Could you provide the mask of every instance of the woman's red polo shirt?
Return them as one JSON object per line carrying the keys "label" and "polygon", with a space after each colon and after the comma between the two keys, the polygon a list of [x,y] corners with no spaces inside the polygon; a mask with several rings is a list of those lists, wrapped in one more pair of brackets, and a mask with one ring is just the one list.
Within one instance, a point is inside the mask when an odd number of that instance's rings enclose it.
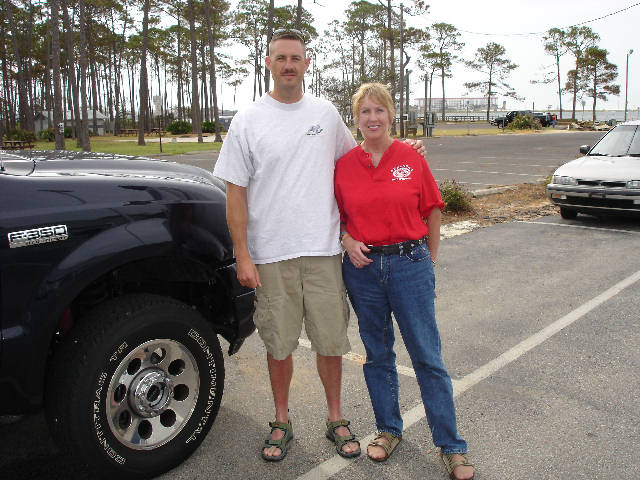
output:
{"label": "woman's red polo shirt", "polygon": [[377,167],[373,166],[370,156],[358,145],[338,160],[335,169],[334,180],[335,194],[342,222],[349,233],[353,238],[369,245],[387,245],[421,238],[428,235],[428,227],[422,219],[428,217],[434,207],[442,209],[445,205],[441,198],[439,189],[425,159],[410,146],[395,139],[382,157]]}

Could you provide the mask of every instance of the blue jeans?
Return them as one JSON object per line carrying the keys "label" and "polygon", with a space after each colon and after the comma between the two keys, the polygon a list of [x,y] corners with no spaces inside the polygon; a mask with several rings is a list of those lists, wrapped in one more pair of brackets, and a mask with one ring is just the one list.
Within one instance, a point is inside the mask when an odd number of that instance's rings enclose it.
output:
{"label": "blue jeans", "polygon": [[435,278],[428,248],[424,243],[403,254],[367,254],[374,261],[362,269],[355,268],[346,253],[343,262],[343,278],[353,307],[358,318],[360,335],[365,347],[367,358],[363,370],[376,420],[377,430],[402,436],[403,424],[398,399],[398,378],[393,347],[395,339],[391,316],[393,312],[415,371],[434,444],[442,449],[445,454],[466,453],[468,445],[457,433],[452,384],[441,357],[441,342],[435,318],[434,300],[435,294]]}

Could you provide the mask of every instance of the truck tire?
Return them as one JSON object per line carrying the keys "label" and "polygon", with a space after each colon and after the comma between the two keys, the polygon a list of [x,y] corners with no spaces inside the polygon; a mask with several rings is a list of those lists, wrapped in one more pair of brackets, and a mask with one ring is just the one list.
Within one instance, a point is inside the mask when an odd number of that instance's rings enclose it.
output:
{"label": "truck tire", "polygon": [[560,214],[563,219],[572,220],[576,219],[577,217],[577,211],[575,210],[569,209],[562,207],[560,207]]}
{"label": "truck tire", "polygon": [[224,378],[223,356],[217,336],[211,327],[197,311],[173,299],[147,294],[137,294],[120,297],[104,303],[86,315],[69,333],[55,355],[47,376],[45,399],[47,419],[53,436],[60,448],[73,458],[78,459],[101,477],[144,478],[160,474],[176,466],[192,454],[206,436],[217,414],[223,392]]}

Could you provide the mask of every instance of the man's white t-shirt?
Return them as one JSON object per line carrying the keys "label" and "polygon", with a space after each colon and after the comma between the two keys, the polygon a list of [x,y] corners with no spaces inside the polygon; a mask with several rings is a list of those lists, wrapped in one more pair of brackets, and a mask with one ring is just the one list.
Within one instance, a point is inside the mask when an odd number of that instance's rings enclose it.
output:
{"label": "man's white t-shirt", "polygon": [[214,175],[233,184],[247,188],[248,215],[247,236],[248,250],[255,264],[264,264],[304,256],[331,256],[341,252],[339,241],[339,215],[334,195],[333,180],[335,162],[357,144],[335,108],[330,102],[305,94],[301,100],[292,104],[279,103],[267,93],[248,108],[235,115],[215,166]]}

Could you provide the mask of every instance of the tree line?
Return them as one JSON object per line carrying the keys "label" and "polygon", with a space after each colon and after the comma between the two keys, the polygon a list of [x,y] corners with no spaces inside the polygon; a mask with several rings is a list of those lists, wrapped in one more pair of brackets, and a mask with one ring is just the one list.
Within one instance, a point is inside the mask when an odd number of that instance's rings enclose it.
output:
{"label": "tree line", "polygon": [[[56,127],[70,119],[72,127],[69,133],[84,150],[90,150],[90,135],[98,133],[97,111],[104,113],[116,136],[125,128],[137,128],[138,144],[144,144],[144,134],[175,121],[189,121],[202,142],[202,122],[214,122],[217,141],[221,141],[218,90],[224,86],[235,90],[246,78],[252,78],[254,100],[270,88],[270,75],[263,63],[271,33],[278,28],[297,28],[307,37],[312,61],[306,89],[333,102],[348,123],[351,119],[351,96],[362,82],[376,80],[389,85],[401,116],[409,110],[409,76],[418,75],[424,82],[425,112],[430,111],[434,77],[440,79],[441,97],[445,99],[446,83],[456,62],[477,73],[475,79],[464,84],[469,91],[477,91],[487,99],[487,121],[493,96],[519,97],[508,83],[509,74],[518,66],[507,57],[505,46],[492,42],[478,48],[473,59],[462,59],[462,33],[452,24],[438,21],[425,28],[408,27],[407,19],[427,16],[429,7],[422,0],[409,0],[405,3],[391,0],[353,1],[346,8],[343,22],[335,19],[321,36],[314,27],[314,18],[300,0],[291,5],[275,8],[273,0],[240,0],[233,6],[226,0],[3,0],[0,16],[0,29],[4,40],[0,45],[0,55],[3,95],[0,104],[0,136],[15,130],[34,132],[36,116],[44,116],[59,149],[65,148],[64,131]],[[585,96],[592,99],[594,120],[597,100],[619,92],[616,66],[607,61],[608,52],[598,46],[599,36],[588,26],[578,26],[565,29],[551,28],[541,39],[544,51],[554,58],[555,71],[541,82],[556,83],[561,113],[563,93],[572,95],[571,117],[575,118],[576,101]],[[570,54],[573,62],[562,84],[561,58]],[[230,56],[224,53],[231,46],[244,54]],[[440,115],[444,121],[445,104],[443,100]],[[399,123],[400,135],[404,135],[404,122]]]}

